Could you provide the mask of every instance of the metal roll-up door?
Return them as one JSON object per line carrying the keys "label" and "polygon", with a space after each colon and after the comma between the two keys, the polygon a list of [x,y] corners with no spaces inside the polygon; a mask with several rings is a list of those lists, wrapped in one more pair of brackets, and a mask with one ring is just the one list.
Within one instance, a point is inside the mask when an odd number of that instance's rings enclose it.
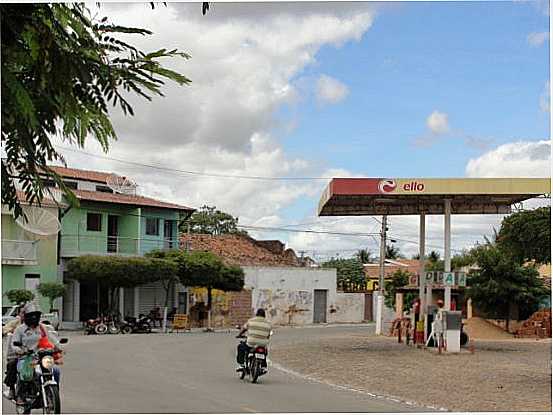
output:
{"label": "metal roll-up door", "polygon": [[[155,283],[143,285],[139,287],[139,313],[144,314],[148,314],[154,307],[159,306],[163,310],[165,303],[165,291],[160,281]],[[171,310],[175,303],[175,295],[174,290],[171,290],[169,294],[168,305],[168,312]]]}

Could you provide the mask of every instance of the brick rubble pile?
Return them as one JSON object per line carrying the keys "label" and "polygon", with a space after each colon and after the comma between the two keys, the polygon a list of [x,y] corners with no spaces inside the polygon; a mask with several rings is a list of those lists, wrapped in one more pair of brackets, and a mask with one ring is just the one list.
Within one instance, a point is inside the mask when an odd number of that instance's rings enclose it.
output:
{"label": "brick rubble pile", "polygon": [[515,335],[517,337],[527,337],[550,338],[552,337],[551,316],[551,309],[543,309],[533,314],[529,319],[525,321],[522,325],[517,331]]}

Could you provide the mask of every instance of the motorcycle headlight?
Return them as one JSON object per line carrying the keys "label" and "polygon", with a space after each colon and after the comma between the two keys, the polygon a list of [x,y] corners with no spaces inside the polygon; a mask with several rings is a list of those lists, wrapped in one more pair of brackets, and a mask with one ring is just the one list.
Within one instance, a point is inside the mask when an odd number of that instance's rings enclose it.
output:
{"label": "motorcycle headlight", "polygon": [[51,369],[54,365],[54,360],[52,356],[44,356],[41,361],[42,366],[47,369]]}

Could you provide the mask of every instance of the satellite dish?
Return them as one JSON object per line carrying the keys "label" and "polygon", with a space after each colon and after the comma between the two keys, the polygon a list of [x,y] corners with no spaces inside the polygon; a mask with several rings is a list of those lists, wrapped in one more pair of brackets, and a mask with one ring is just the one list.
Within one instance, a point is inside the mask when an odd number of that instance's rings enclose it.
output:
{"label": "satellite dish", "polygon": [[24,215],[19,216],[15,221],[20,227],[29,232],[40,237],[46,237],[57,234],[61,228],[61,224],[56,216],[45,209],[37,206],[23,206],[22,209]]}
{"label": "satellite dish", "polygon": [[135,195],[137,186],[133,181],[125,177],[113,174],[106,179],[106,183],[108,187],[109,187],[116,193],[131,195]]}

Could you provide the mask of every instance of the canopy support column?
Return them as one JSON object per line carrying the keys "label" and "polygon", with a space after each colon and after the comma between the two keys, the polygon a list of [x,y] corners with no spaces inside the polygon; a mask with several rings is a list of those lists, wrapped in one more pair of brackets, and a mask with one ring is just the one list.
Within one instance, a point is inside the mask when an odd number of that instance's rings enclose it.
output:
{"label": "canopy support column", "polygon": [[[444,202],[444,272],[451,272],[451,199],[445,199]],[[451,286],[447,285],[446,284],[444,294],[444,308],[449,311],[451,308]]]}
{"label": "canopy support column", "polygon": [[425,214],[421,212],[420,217],[419,244],[420,251],[419,252],[419,298],[421,302],[421,314],[424,308],[425,284],[424,286],[425,274]]}

